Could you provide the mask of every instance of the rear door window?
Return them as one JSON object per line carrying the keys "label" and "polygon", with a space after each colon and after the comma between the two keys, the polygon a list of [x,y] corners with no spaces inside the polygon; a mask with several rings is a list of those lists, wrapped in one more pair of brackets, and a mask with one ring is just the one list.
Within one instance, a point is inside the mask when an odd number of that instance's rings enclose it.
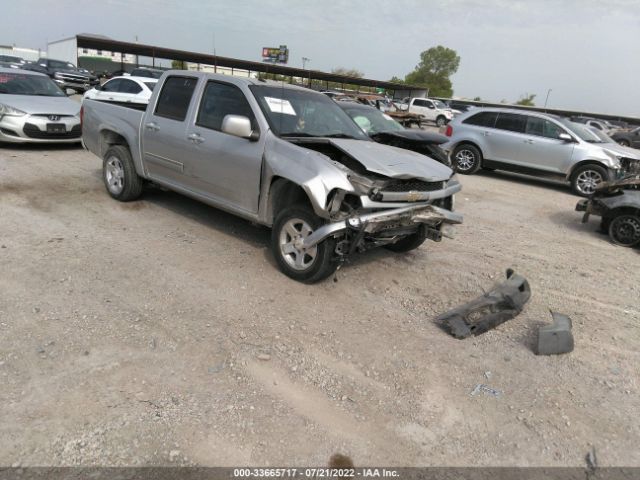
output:
{"label": "rear door window", "polygon": [[495,128],[520,133],[524,133],[526,128],[527,116],[523,115],[509,113],[505,113],[499,112],[496,122]]}
{"label": "rear door window", "polygon": [[142,87],[132,80],[128,80],[122,79],[120,84],[119,91],[121,93],[133,94],[137,94],[142,91]]}
{"label": "rear door window", "polygon": [[471,116],[462,122],[463,124],[467,124],[484,127],[494,128],[496,122],[497,116],[497,112],[480,112]]}
{"label": "rear door window", "polygon": [[122,79],[118,78],[119,79],[114,79],[107,82],[102,86],[101,90],[107,92],[116,92],[120,91],[120,86],[122,82]]}
{"label": "rear door window", "polygon": [[426,107],[428,106],[426,101],[424,100],[416,99],[418,100],[414,100],[414,104],[415,106]]}
{"label": "rear door window", "polygon": [[172,76],[167,78],[163,86],[158,99],[155,111],[155,115],[178,121],[184,121],[186,117],[193,94],[197,83],[197,79],[192,77]]}

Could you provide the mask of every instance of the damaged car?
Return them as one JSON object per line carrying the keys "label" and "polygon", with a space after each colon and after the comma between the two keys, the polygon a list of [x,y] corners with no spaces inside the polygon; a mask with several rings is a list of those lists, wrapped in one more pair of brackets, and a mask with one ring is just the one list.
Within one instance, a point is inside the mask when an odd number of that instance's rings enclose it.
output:
{"label": "damaged car", "polygon": [[631,175],[624,178],[602,184],[592,196],[588,199],[581,200],[576,206],[577,211],[585,212],[583,216],[582,222],[587,223],[591,215],[601,216],[601,230],[609,235],[612,242],[617,245],[628,247],[640,245],[640,175]]}
{"label": "damaged car", "polygon": [[445,144],[449,139],[443,135],[419,129],[408,129],[404,127],[389,115],[375,108],[365,105],[353,103],[340,102],[339,105],[358,125],[366,134],[376,142],[410,150],[423,154],[446,165],[451,166],[448,156],[439,146]]}
{"label": "damaged car", "polygon": [[108,193],[118,201],[131,201],[140,197],[145,182],[150,181],[252,221],[272,228],[271,249],[281,271],[295,280],[311,283],[327,278],[349,255],[381,246],[400,253],[415,249],[428,239],[438,241],[449,234],[450,226],[462,222],[462,216],[453,211],[453,196],[462,188],[449,167],[416,152],[380,144],[371,140],[329,96],[304,88],[256,79],[233,77],[200,72],[168,71],[160,79],[144,112],[123,106],[87,99],[83,104],[83,142],[86,148],[103,159],[103,179]]}

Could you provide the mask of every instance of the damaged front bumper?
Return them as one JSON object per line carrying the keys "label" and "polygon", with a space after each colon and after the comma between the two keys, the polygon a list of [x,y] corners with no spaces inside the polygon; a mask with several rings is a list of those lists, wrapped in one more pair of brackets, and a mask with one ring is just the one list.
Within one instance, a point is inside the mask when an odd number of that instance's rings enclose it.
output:
{"label": "damaged front bumper", "polygon": [[429,204],[415,204],[408,206],[389,209],[356,215],[340,221],[326,224],[319,228],[310,235],[304,239],[303,246],[306,249],[313,247],[327,238],[351,230],[355,230],[367,234],[375,234],[383,231],[392,226],[400,225],[405,226],[425,225],[432,228],[430,239],[439,240],[442,235],[441,231],[444,224],[459,224],[463,222],[463,216],[454,212]]}

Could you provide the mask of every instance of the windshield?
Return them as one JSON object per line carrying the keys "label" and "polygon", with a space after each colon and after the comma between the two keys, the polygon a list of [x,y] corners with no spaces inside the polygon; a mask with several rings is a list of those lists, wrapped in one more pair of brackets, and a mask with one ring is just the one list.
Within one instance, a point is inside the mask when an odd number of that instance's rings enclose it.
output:
{"label": "windshield", "polygon": [[76,68],[74,64],[67,62],[51,60],[49,62],[49,67],[55,69],[63,69],[76,70]]}
{"label": "windshield", "polygon": [[391,131],[400,131],[405,129],[388,115],[376,109],[347,107],[343,107],[343,109],[355,122],[363,131],[369,135],[382,132]]}
{"label": "windshield", "polygon": [[0,55],[0,61],[10,62],[17,63],[24,63],[24,62],[20,57],[5,55]]}
{"label": "windshield", "polygon": [[607,143],[607,141],[603,141],[595,132],[595,131],[584,124],[580,123],[573,122],[567,119],[558,119],[558,120],[573,133],[581,139],[589,143]]}
{"label": "windshield", "polygon": [[157,84],[157,82],[142,82],[152,91],[153,91],[155,87]]}
{"label": "windshield", "polygon": [[290,136],[313,137],[329,137],[363,139],[368,138],[335,102],[325,95],[309,91],[278,87],[254,85],[250,87],[270,125],[275,134],[282,137]]}
{"label": "windshield", "polygon": [[433,100],[433,102],[437,108],[442,109],[448,109],[449,107],[441,101],[437,100]]}
{"label": "windshield", "polygon": [[49,78],[44,76],[15,73],[0,73],[0,94],[23,95],[33,95],[42,96],[63,97],[67,95]]}
{"label": "windshield", "polygon": [[591,128],[591,132],[595,134],[602,142],[607,143],[616,143],[612,138],[602,131],[598,130],[594,128]]}

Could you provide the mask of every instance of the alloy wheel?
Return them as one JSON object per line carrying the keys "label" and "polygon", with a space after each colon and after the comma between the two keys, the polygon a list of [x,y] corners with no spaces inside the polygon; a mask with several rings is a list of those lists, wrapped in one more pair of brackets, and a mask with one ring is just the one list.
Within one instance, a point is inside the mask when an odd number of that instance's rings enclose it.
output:
{"label": "alloy wheel", "polygon": [[583,170],[578,176],[576,180],[576,187],[579,192],[583,194],[588,195],[593,194],[595,191],[597,186],[604,181],[604,179],[601,173],[595,170]]}
{"label": "alloy wheel", "polygon": [[108,189],[112,194],[117,195],[121,193],[124,188],[124,180],[125,174],[123,165],[120,159],[114,156],[113,157],[109,157],[106,163],[105,173]]}
{"label": "alloy wheel", "polygon": [[474,154],[471,150],[465,149],[461,149],[456,153],[455,157],[457,166],[460,171],[466,171],[471,169],[475,164],[476,159]]}
{"label": "alloy wheel", "polygon": [[317,245],[306,249],[303,246],[304,239],[310,235],[313,231],[309,224],[303,220],[298,218],[291,218],[282,227],[280,231],[279,240],[281,255],[289,266],[295,270],[301,271],[306,270],[312,266],[316,259],[317,253]]}

